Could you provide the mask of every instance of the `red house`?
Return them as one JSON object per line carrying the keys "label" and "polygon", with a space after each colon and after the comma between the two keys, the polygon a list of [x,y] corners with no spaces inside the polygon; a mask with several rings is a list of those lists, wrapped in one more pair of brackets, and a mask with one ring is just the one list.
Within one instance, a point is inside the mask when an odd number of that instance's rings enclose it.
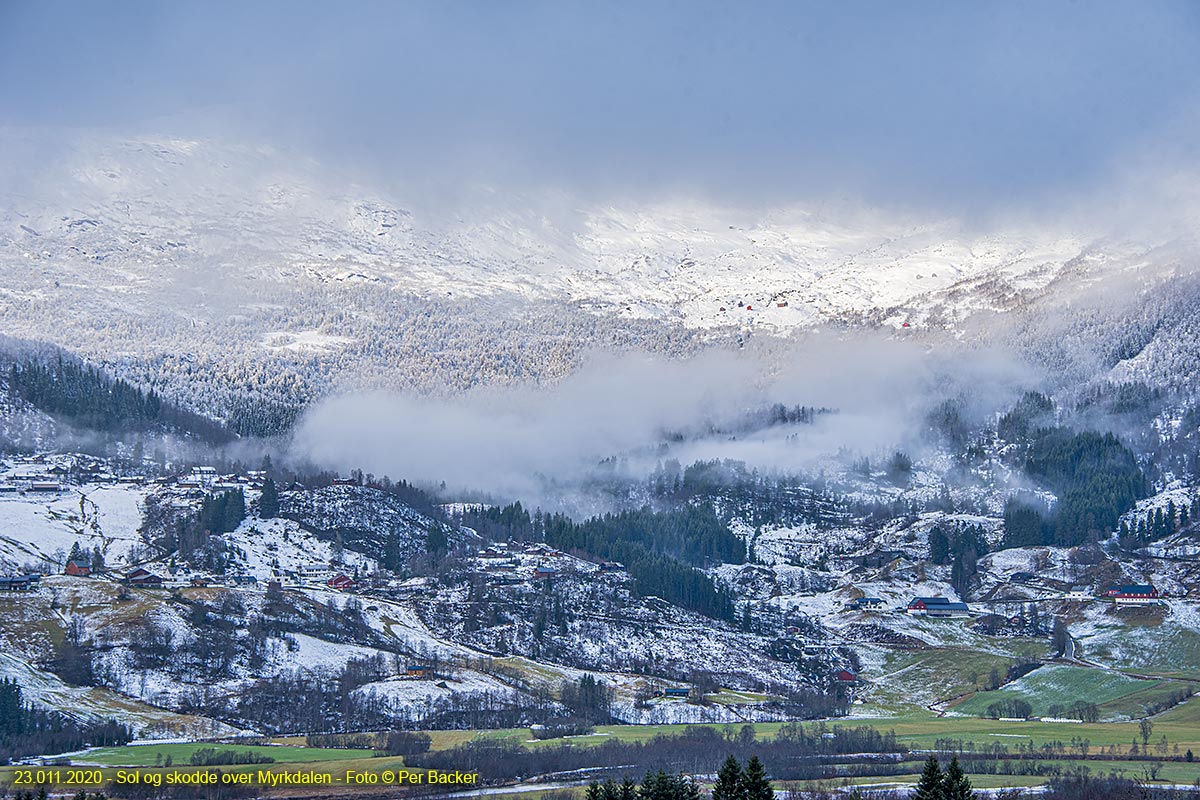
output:
{"label": "red house", "polygon": [[327,585],[339,591],[348,591],[354,589],[357,584],[350,578],[343,574],[339,574],[327,580]]}
{"label": "red house", "polygon": [[834,673],[834,680],[841,683],[854,683],[858,681],[858,676],[852,671],[845,669],[841,669]]}
{"label": "red house", "polygon": [[92,571],[89,563],[81,560],[70,560],[67,564],[63,574],[83,577],[90,576]]}

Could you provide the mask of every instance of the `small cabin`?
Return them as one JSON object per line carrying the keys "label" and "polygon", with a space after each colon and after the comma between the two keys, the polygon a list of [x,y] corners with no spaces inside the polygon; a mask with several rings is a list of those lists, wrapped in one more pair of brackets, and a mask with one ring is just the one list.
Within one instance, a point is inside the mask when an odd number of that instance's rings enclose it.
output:
{"label": "small cabin", "polygon": [[788,301],[780,301],[775,304],[779,308],[786,308],[789,306]]}
{"label": "small cabin", "polygon": [[848,669],[840,669],[833,674],[834,681],[841,683],[854,683],[858,682],[858,675],[854,672]]}
{"label": "small cabin", "polygon": [[534,568],[533,575],[534,579],[551,579],[557,576],[556,568],[540,565]]}
{"label": "small cabin", "polygon": [[422,679],[433,677],[434,671],[430,665],[426,664],[409,664],[406,668],[406,674],[408,677]]}
{"label": "small cabin", "polygon": [[678,699],[688,699],[692,691],[688,688],[676,688],[675,687],[663,689],[663,696],[667,698]]}
{"label": "small cabin", "polygon": [[92,572],[90,563],[85,561],[76,559],[68,562],[64,570],[64,574],[73,576],[84,577],[90,576]]}

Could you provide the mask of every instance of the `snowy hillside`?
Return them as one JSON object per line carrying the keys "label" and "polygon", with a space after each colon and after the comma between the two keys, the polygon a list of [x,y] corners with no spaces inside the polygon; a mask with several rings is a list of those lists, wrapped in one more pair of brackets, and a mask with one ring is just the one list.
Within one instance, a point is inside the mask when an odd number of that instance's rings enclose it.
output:
{"label": "snowy hillside", "polygon": [[[492,197],[452,212],[421,208],[383,190],[329,177],[321,164],[267,148],[191,140],[50,137],[56,154],[33,174],[17,169],[0,196],[0,315],[7,333],[61,344],[144,383],[164,379],[191,393],[196,404],[222,412],[237,401],[236,384],[254,382],[259,398],[294,404],[339,388],[386,385],[437,391],[489,382],[562,377],[593,346],[678,353],[694,346],[695,336],[726,341],[747,330],[782,333],[830,322],[863,322],[911,332],[958,325],[974,314],[1023,307],[1044,294],[1172,261],[1151,243],[1107,239],[1095,231],[1015,226],[976,233],[949,219],[922,219],[846,206],[749,211],[688,202],[612,207],[541,197]],[[202,388],[199,377],[218,365],[235,381]],[[34,147],[28,134],[4,133],[15,154]]]}
{"label": "snowy hillside", "polygon": [[[671,319],[696,328],[749,323],[784,330],[856,312],[910,305],[916,313],[966,293],[962,308],[1004,307],[1022,294],[1039,291],[1067,269],[1091,271],[1110,261],[1125,262],[1145,253],[1121,242],[1100,243],[1085,231],[1008,230],[980,236],[946,220],[919,220],[848,207],[789,208],[754,213],[691,203],[621,208],[572,204],[547,212],[539,198],[508,198],[502,211],[493,203],[452,215],[415,211],[377,189],[332,181],[315,162],[272,150],[209,141],[97,138],[66,142],[58,163],[39,176],[42,189],[4,196],[1,245],[7,267],[35,267],[31,278],[8,292],[11,300],[46,301],[86,288],[98,302],[137,310],[162,292],[213,291],[212,270],[270,283],[358,283],[431,295],[482,296],[501,295],[579,303],[592,310]],[[346,345],[336,336],[294,328],[266,334],[270,346],[317,351]]]}

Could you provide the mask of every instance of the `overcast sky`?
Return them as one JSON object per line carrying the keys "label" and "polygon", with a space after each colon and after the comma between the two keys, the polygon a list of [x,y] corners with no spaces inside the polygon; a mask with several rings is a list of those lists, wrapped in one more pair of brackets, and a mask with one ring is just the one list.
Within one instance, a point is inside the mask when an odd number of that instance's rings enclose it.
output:
{"label": "overcast sky", "polygon": [[122,131],[228,136],[301,148],[323,160],[401,179],[412,174],[618,194],[684,190],[737,199],[791,200],[836,193],[948,206],[1024,202],[1099,185],[1126,161],[1152,154],[1194,153],[1200,104],[1200,3],[1190,2],[644,2],[180,2],[0,0],[0,125],[106,127]]}

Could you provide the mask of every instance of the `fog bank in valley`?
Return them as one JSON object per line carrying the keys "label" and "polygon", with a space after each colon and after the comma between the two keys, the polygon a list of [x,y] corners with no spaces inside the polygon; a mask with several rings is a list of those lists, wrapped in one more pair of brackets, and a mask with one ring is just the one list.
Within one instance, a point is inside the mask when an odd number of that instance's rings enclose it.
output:
{"label": "fog bank in valley", "polygon": [[[605,458],[618,457],[636,474],[648,473],[664,455],[684,462],[733,457],[761,470],[799,472],[818,469],[826,459],[849,452],[877,456],[901,447],[918,454],[926,446],[925,414],[944,399],[958,399],[967,415],[978,418],[997,410],[1040,379],[1034,370],[1000,351],[936,350],[875,334],[841,335],[815,334],[788,345],[732,352],[712,350],[686,360],[668,360],[643,354],[599,355],[557,386],[478,391],[447,400],[388,393],[351,394],[325,400],[310,410],[296,429],[293,452],[331,469],[363,471],[421,482],[445,482],[451,490],[480,490],[502,497],[538,502],[547,480],[561,486],[586,480]],[[812,425],[778,426],[731,436],[728,428],[748,414],[774,403],[834,409]]]}

